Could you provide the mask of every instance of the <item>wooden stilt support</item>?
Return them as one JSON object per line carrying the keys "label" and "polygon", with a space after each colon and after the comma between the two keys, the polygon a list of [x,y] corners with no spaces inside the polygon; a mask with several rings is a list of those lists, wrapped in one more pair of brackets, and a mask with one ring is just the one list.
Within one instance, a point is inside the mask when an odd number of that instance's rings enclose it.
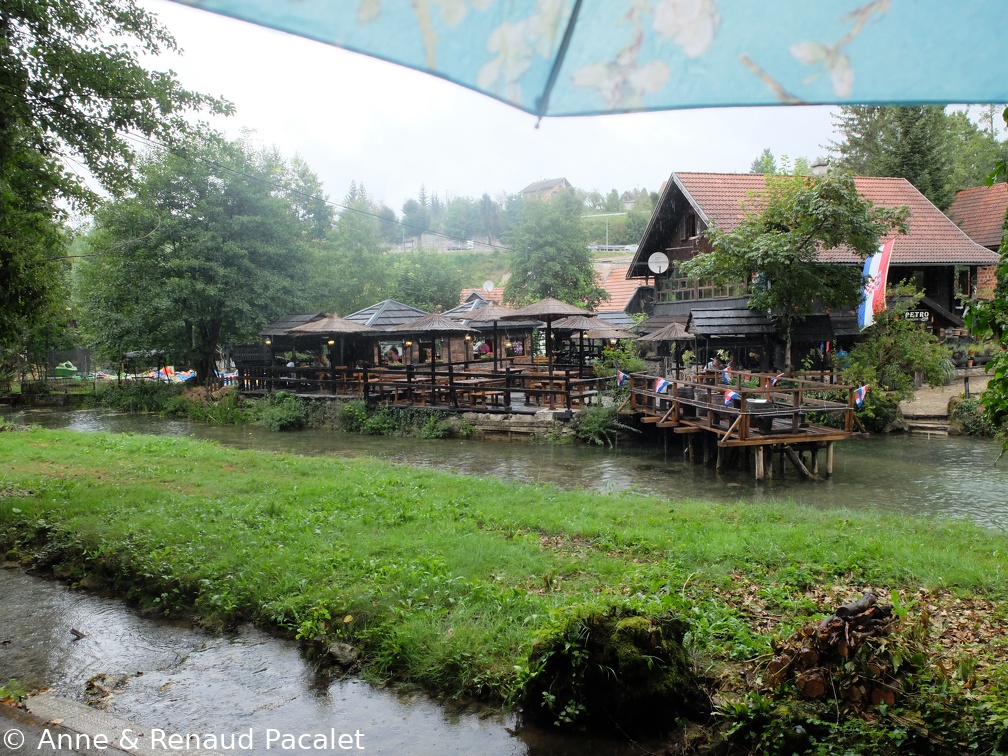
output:
{"label": "wooden stilt support", "polygon": [[834,442],[828,442],[826,449],[826,472],[827,476],[831,476],[833,472],[834,448]]}
{"label": "wooden stilt support", "polygon": [[763,454],[764,458],[764,462],[765,476],[768,481],[773,478],[773,446],[764,446],[759,448],[759,453]]}
{"label": "wooden stilt support", "polygon": [[688,457],[691,462],[696,462],[696,434],[691,434],[688,438]]}
{"label": "wooden stilt support", "polygon": [[724,455],[725,451],[724,447],[717,445],[716,462],[716,471],[720,473],[723,471],[724,465]]}
{"label": "wooden stilt support", "polygon": [[811,449],[810,453],[811,457],[811,471],[814,476],[818,477],[819,473],[819,449],[817,445]]}
{"label": "wooden stilt support", "polygon": [[789,446],[784,446],[783,449],[782,462],[785,455],[789,459],[796,469],[803,474],[806,478],[811,479],[814,477],[810,471],[803,462],[800,455],[795,450]]}
{"label": "wooden stilt support", "polygon": [[763,481],[765,476],[764,467],[764,461],[765,457],[764,450],[765,447],[760,446],[756,448],[755,459],[755,477],[756,481]]}

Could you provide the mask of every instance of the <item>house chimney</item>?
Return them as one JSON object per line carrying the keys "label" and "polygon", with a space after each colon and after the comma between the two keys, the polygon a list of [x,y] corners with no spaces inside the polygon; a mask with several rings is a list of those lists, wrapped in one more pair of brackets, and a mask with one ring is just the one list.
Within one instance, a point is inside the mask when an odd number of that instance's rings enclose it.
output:
{"label": "house chimney", "polygon": [[812,174],[818,176],[823,176],[828,172],[829,166],[825,159],[819,158],[811,165]]}

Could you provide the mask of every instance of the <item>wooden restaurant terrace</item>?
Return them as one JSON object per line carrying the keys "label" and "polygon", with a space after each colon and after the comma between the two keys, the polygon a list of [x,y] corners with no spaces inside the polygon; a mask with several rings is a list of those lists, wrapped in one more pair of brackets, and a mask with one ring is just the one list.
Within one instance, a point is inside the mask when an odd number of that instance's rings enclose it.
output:
{"label": "wooden restaurant terrace", "polygon": [[[727,454],[744,452],[746,465],[752,450],[756,479],[761,480],[772,475],[772,454],[780,452],[781,460],[788,459],[802,475],[811,478],[819,474],[819,450],[826,451],[825,473],[831,476],[833,465],[833,444],[864,430],[855,414],[858,388],[829,382],[822,375],[818,380],[742,371],[707,370],[687,380],[674,380],[641,374],[627,375],[630,393],[620,410],[640,414],[643,421],[679,434],[689,434],[688,448],[691,459],[702,450],[705,462],[714,451],[719,470],[727,463]],[[829,415],[840,416],[839,428],[825,423]],[[699,451],[695,439],[703,443]]]}
{"label": "wooden restaurant terrace", "polygon": [[510,359],[499,364],[495,371],[490,363],[474,362],[386,367],[316,366],[287,367],[268,364],[237,363],[235,387],[244,394],[259,395],[285,390],[308,397],[356,399],[389,406],[423,406],[445,410],[529,414],[545,409],[569,413],[595,402],[604,388],[613,385],[615,377],[584,377],[576,367],[555,366],[551,376],[544,363],[536,361],[520,362]]}

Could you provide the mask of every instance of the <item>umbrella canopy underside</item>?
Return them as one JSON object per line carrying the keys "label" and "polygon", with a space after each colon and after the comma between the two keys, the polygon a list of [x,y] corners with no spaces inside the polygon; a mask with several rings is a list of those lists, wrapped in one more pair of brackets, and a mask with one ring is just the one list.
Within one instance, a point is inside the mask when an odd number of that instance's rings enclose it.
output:
{"label": "umbrella canopy underside", "polygon": [[174,0],[180,3],[313,39],[440,77],[541,117],[708,107],[806,104],[995,103],[1008,101],[1008,56],[1002,55],[1004,30],[1008,27],[1008,4],[986,0],[916,0],[909,2],[774,0],[747,2],[657,0],[643,5],[633,0],[518,0],[510,3],[434,4],[390,0],[381,3],[221,0]]}

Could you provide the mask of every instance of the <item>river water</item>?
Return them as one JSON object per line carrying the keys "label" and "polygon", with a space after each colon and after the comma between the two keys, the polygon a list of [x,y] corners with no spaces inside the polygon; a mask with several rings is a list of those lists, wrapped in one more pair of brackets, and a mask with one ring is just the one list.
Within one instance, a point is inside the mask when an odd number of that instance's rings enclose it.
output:
{"label": "river water", "polygon": [[[296,733],[361,733],[366,752],[392,754],[496,754],[624,756],[648,751],[647,745],[586,738],[567,739],[518,722],[515,716],[457,702],[443,703],[400,690],[377,688],[355,679],[331,681],[319,678],[299,654],[296,644],[247,627],[232,636],[211,636],[190,627],[144,617],[117,601],[66,588],[13,570],[0,570],[4,622],[0,626],[0,681],[15,676],[28,688],[49,687],[65,697],[84,701],[87,680],[104,673],[107,687],[120,680],[108,702],[111,713],[178,733],[243,733],[254,729],[253,752],[265,754],[266,729]],[[985,527],[1008,530],[1008,460],[995,464],[999,446],[992,442],[962,438],[899,436],[856,439],[837,445],[832,479],[808,482],[791,473],[757,485],[751,473],[733,469],[721,474],[684,459],[681,447],[603,449],[578,445],[536,445],[360,437],[324,431],[276,433],[250,427],[218,427],[100,410],[64,411],[35,410],[16,414],[17,419],[51,428],[193,436],[233,446],[307,454],[369,455],[407,464],[603,491],[631,490],[663,496],[725,500],[792,499],[814,507],[866,507],[928,516],[972,520]],[[86,637],[76,641],[69,628],[81,629]]]}
{"label": "river water", "polygon": [[78,430],[191,436],[237,447],[283,451],[307,455],[373,456],[401,463],[518,480],[609,492],[629,490],[666,497],[717,500],[791,499],[809,506],[881,509],[909,514],[972,520],[982,526],[1008,530],[1008,457],[995,464],[1001,446],[993,441],[975,438],[895,434],[856,438],[835,445],[834,475],[826,481],[805,481],[788,465],[784,476],[776,466],[773,480],[756,484],[752,472],[733,468],[719,474],[711,467],[687,462],[676,437],[667,449],[626,445],[611,449],[578,444],[552,445],[358,436],[321,430],[278,433],[247,426],[215,426],[98,409],[73,411],[32,410],[16,414],[21,420],[48,427]]}

